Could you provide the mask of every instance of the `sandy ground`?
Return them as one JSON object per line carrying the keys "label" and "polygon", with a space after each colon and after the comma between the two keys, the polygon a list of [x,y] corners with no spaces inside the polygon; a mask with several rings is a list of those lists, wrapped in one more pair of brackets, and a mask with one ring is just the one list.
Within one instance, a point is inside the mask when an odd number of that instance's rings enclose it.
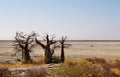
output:
{"label": "sandy ground", "polygon": [[69,58],[77,58],[75,59],[90,57],[97,57],[109,59],[120,59],[120,42],[71,42],[72,46],[70,49],[66,49],[66,50],[65,54],[66,52],[66,57]]}
{"label": "sandy ground", "polygon": [[[120,42],[67,42],[67,43],[72,45],[69,49],[65,49],[65,53],[66,59],[82,59],[90,57],[97,57],[109,59],[120,59]],[[12,47],[13,43],[14,42],[7,42],[3,41],[5,42],[0,42],[0,63],[7,63],[5,62],[11,63],[11,61],[13,62],[17,59],[21,58],[21,52],[19,52],[15,55],[16,52],[15,51],[13,45]],[[40,57],[44,56],[44,52],[43,50],[40,46],[36,46],[38,47],[34,48],[34,52],[31,52],[31,57],[34,58]],[[57,49],[55,52],[56,55],[60,56],[60,49]]]}

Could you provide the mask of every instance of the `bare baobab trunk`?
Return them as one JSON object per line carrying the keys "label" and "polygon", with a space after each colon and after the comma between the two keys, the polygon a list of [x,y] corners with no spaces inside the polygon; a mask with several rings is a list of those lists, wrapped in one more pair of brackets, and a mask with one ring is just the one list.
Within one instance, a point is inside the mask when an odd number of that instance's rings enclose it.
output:
{"label": "bare baobab trunk", "polygon": [[23,32],[18,33],[17,31],[15,38],[15,45],[14,43],[15,48],[17,51],[21,51],[22,53],[22,59],[23,63],[27,63],[31,61],[31,58],[29,53],[33,50],[32,49],[35,45],[36,44],[32,44],[35,39],[36,33],[33,32],[30,34],[29,35],[23,34]]}
{"label": "bare baobab trunk", "polygon": [[29,63],[27,62],[31,60],[31,59],[30,55],[28,51],[29,50],[25,50],[24,52],[23,50],[23,56],[22,54],[23,58],[23,63]]}
{"label": "bare baobab trunk", "polygon": [[64,44],[62,42],[61,47],[61,62],[65,63],[64,62],[65,58],[64,49]]}
{"label": "bare baobab trunk", "polygon": [[52,63],[52,56],[51,51],[48,47],[46,50],[45,48],[45,63],[47,64]]}
{"label": "bare baobab trunk", "polygon": [[68,47],[72,45],[70,44],[65,44],[65,42],[67,38],[68,37],[61,37],[63,38],[59,41],[61,45],[61,62],[65,63],[64,62],[65,58],[64,48],[70,48]]}
{"label": "bare baobab trunk", "polygon": [[53,37],[50,41],[48,33],[45,37],[45,39],[44,39],[46,43],[46,45],[37,40],[37,37],[36,40],[37,45],[38,44],[44,49],[45,53],[45,63],[47,64],[52,63],[52,56],[54,52],[52,51],[50,47],[51,45],[56,43],[53,39]]}

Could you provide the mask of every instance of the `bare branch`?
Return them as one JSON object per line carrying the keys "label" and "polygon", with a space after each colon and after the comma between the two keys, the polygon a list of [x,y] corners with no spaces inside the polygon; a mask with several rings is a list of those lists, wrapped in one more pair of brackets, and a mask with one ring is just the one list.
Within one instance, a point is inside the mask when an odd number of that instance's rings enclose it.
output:
{"label": "bare branch", "polygon": [[49,43],[49,36],[50,35],[46,34],[46,39],[48,45]]}
{"label": "bare branch", "polygon": [[37,44],[38,44],[44,49],[47,47],[39,41],[38,42],[37,38],[35,38]]}
{"label": "bare branch", "polygon": [[62,36],[62,38],[59,42],[62,44],[63,43],[64,45],[65,40],[66,42],[67,36]]}
{"label": "bare branch", "polygon": [[36,46],[35,44],[34,44],[29,47],[30,50]]}

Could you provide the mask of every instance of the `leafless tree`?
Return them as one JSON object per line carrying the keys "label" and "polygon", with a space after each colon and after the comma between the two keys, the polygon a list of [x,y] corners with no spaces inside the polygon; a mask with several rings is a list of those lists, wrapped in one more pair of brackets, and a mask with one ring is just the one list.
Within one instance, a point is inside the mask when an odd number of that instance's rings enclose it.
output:
{"label": "leafless tree", "polygon": [[51,39],[50,39],[48,34],[47,33],[43,40],[47,43],[45,44],[41,42],[41,41],[36,38],[36,43],[38,44],[44,49],[45,53],[45,63],[47,64],[52,63],[52,56],[54,53],[54,49],[55,51],[56,46],[52,46],[54,47],[52,49],[50,46],[55,44],[56,42],[54,39],[53,35]]}
{"label": "leafless tree", "polygon": [[23,63],[27,63],[32,60],[31,59],[31,58],[29,53],[33,50],[31,49],[36,45],[32,43],[36,40],[35,39],[36,34],[37,33],[33,32],[32,33],[28,35],[23,33],[24,32],[16,32],[15,40],[14,44],[15,48],[17,51],[21,51],[22,53],[22,59]]}
{"label": "leafless tree", "polygon": [[62,39],[59,41],[61,45],[61,62],[65,63],[64,62],[65,58],[64,48],[69,48],[70,45],[71,47],[71,44],[65,44],[67,37],[65,36],[66,37],[62,36]]}

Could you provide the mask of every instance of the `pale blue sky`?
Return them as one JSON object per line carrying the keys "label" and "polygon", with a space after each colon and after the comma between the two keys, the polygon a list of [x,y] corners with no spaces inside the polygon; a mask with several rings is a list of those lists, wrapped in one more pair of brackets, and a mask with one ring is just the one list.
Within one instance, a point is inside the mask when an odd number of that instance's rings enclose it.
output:
{"label": "pale blue sky", "polygon": [[22,31],[26,33],[28,33],[32,31],[34,31],[41,35],[42,35],[45,33],[53,34],[60,38],[60,36],[65,35],[69,37],[69,39],[88,40],[120,40],[120,0],[0,0],[0,39],[14,39],[15,33],[17,31]]}

